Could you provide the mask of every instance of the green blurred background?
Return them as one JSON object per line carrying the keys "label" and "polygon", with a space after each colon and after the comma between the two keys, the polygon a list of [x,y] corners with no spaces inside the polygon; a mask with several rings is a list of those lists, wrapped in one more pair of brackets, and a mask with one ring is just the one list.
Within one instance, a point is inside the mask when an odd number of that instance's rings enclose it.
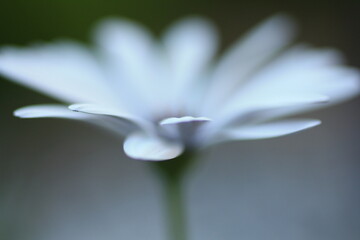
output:
{"label": "green blurred background", "polygon": [[[148,170],[146,164],[127,159],[121,151],[121,140],[88,125],[62,120],[20,120],[12,117],[12,110],[25,105],[56,102],[52,99],[0,78],[0,240],[88,240],[97,239],[115,240],[164,239],[159,184]],[[360,147],[360,100],[356,99],[339,106],[309,114],[313,117],[323,119],[323,125],[312,130],[279,139],[232,143],[217,147],[205,157],[204,163],[190,179],[188,195],[191,239],[222,240],[305,240],[351,240],[360,238]],[[223,49],[255,24],[275,13],[284,12],[293,16],[298,20],[300,27],[299,41],[304,41],[320,47],[331,46],[343,51],[350,65],[360,67],[360,0],[328,1],[308,1],[304,0],[274,1],[195,0],[191,1],[169,0],[16,0],[0,0],[0,45],[24,45],[39,41],[48,41],[59,38],[69,38],[90,43],[91,29],[98,20],[110,16],[119,16],[132,19],[144,24],[158,34],[173,21],[187,15],[202,15],[211,19],[218,27],[221,34]]]}

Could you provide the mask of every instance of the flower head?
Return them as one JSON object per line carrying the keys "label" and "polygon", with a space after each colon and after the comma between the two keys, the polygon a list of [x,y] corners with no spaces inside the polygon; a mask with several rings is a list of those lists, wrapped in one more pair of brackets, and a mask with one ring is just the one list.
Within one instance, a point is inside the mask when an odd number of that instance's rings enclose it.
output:
{"label": "flower head", "polygon": [[37,45],[27,48],[6,47],[0,50],[0,73],[17,82],[54,97],[71,105],[41,105],[25,107],[17,110],[14,115],[24,118],[57,117],[87,121],[109,129],[126,137],[124,145],[125,153],[132,158],[146,160],[164,160],[177,157],[185,151],[199,149],[222,141],[270,138],[294,133],[320,124],[320,120],[306,119],[277,120],[296,114],[326,106],[346,100],[359,93],[359,72],[343,65],[341,56],[337,51],[330,49],[314,49],[306,45],[290,45],[294,36],[294,25],[288,17],[278,15],[267,20],[249,32],[237,42],[218,60],[214,60],[217,47],[217,34],[211,23],[201,18],[186,19],[176,23],[164,34],[160,41],[156,41],[146,29],[135,23],[124,20],[108,20],[100,23],[94,34],[96,48],[91,50],[77,43],[66,41]]}

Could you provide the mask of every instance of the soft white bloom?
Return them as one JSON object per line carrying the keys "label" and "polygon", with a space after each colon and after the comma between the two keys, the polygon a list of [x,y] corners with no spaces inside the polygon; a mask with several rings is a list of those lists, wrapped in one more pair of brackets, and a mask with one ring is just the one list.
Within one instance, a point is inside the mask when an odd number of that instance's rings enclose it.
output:
{"label": "soft white bloom", "polygon": [[186,19],[176,23],[164,34],[160,41],[155,41],[149,32],[141,26],[130,21],[113,19],[102,22],[94,32],[96,49],[90,50],[80,44],[68,41],[62,41],[49,44],[41,44],[26,48],[7,47],[2,49],[0,55],[0,72],[12,80],[71,104],[69,107],[61,105],[42,105],[25,107],[14,112],[17,117],[27,118],[52,117],[75,119],[91,122],[126,136],[124,147],[126,154],[132,158],[146,160],[163,160],[175,158],[185,151],[203,148],[222,141],[270,138],[294,133],[320,124],[320,120],[306,119],[277,120],[285,117],[337,103],[355,96],[359,91],[359,75],[357,71],[343,65],[341,55],[333,49],[314,49],[306,45],[289,46],[295,33],[291,20],[284,16],[275,16],[256,27],[239,40],[217,62],[213,59],[217,49],[217,34],[211,23],[201,18]]}

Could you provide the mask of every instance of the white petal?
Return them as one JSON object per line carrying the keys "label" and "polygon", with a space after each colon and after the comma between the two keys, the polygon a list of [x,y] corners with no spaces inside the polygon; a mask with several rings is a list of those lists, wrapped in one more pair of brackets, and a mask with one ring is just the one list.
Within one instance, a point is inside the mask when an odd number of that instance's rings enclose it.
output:
{"label": "white petal", "polygon": [[199,117],[185,116],[183,117],[173,117],[164,119],[159,123],[160,127],[160,131],[162,131],[168,138],[183,142],[186,145],[190,147],[195,147],[201,144],[201,139],[202,135],[201,130],[204,125],[211,121],[211,119],[204,117]]}
{"label": "white petal", "polygon": [[174,102],[179,102],[179,99],[183,99],[183,95],[191,86],[194,81],[199,80],[199,78],[211,60],[217,48],[217,34],[213,25],[205,19],[199,18],[187,18],[176,23],[166,32],[163,39],[167,56],[171,71],[170,73],[173,92]]}
{"label": "white petal", "polygon": [[134,98],[129,100],[129,104],[134,104],[138,103],[137,107],[142,109],[142,111],[153,110],[154,106],[158,106],[159,103],[163,102],[163,94],[166,82],[165,83],[164,69],[161,60],[159,48],[150,34],[146,29],[136,23],[124,20],[110,19],[100,23],[95,33],[95,37],[100,49],[104,55],[107,65],[115,76],[113,80],[117,83],[120,94],[134,93],[133,96],[127,96]]}
{"label": "white petal", "polygon": [[36,105],[23,107],[15,111],[14,114],[16,117],[25,118],[62,118],[75,119],[82,120],[89,119],[91,116],[81,113],[77,113],[70,111],[67,107],[62,105],[49,104],[47,105]]}
{"label": "white petal", "polygon": [[335,52],[331,50],[314,50],[301,47],[297,47],[292,49],[260,71],[241,88],[238,92],[222,109],[222,116],[228,116],[234,113],[238,115],[249,109],[257,109],[273,105],[289,105],[293,104],[295,98],[312,99],[312,96],[326,96],[330,99],[327,104],[306,105],[298,105],[298,109],[289,109],[288,114],[292,114],[327,106],[353,97],[359,93],[360,87],[360,75],[358,71],[353,69],[340,66],[333,64],[341,60],[339,55]]}
{"label": "white petal", "polygon": [[126,122],[130,122],[136,125],[143,130],[149,133],[153,133],[155,131],[154,128],[151,123],[143,119],[126,112],[122,112],[122,111],[118,109],[100,105],[92,104],[74,104],[69,106],[69,109],[76,112],[86,113],[90,114],[110,116],[118,118],[118,119]]}
{"label": "white petal", "polygon": [[177,124],[193,122],[206,122],[211,121],[211,119],[204,117],[199,117],[186,116],[182,117],[174,117],[163,119],[164,120],[160,121],[160,125],[164,125]]}
{"label": "white petal", "polygon": [[[225,99],[241,84],[252,74],[258,70],[262,65],[266,63],[283,49],[287,46],[292,39],[294,34],[294,25],[288,17],[282,15],[278,15],[269,19],[254,29],[242,38],[231,48],[228,51],[220,61],[214,71],[212,81],[207,98],[208,98],[207,102],[211,108],[220,103]],[[206,114],[208,109],[204,109]]]}
{"label": "white petal", "polygon": [[[283,98],[278,98],[270,99],[267,103],[262,102],[256,105],[248,106],[239,104],[232,114],[225,115],[218,119],[214,125],[212,130],[219,129],[226,125],[231,126],[239,126],[245,124],[250,124],[268,121],[277,118],[286,116],[303,111],[321,107],[326,106],[329,102],[329,97],[321,95],[298,95],[287,96],[284,93]],[[285,96],[288,98],[284,101]]]}
{"label": "white petal", "polygon": [[[340,84],[345,83],[347,86],[347,80],[341,80],[344,78],[357,76],[356,72],[348,68],[333,64],[341,61],[341,57],[336,51],[330,50],[318,50],[310,49],[299,46],[286,52],[280,57],[258,72],[238,93],[238,101],[245,99],[250,102],[255,98],[262,96],[263,101],[265,102],[281,93],[289,95],[295,94],[299,95],[304,94],[320,94],[335,98],[338,91],[336,91],[337,87],[334,88],[332,82],[336,82]],[[354,82],[353,79],[348,81]]]}
{"label": "white petal", "polygon": [[310,128],[317,126],[321,123],[319,120],[305,119],[297,119],[295,120],[286,120],[256,125],[247,126],[243,126],[238,128],[228,129],[223,131],[221,136],[222,140],[228,141],[229,140],[247,140],[262,139],[278,137],[294,133]]}
{"label": "white petal", "polygon": [[108,86],[97,63],[89,52],[85,48],[78,44],[70,42],[60,42],[52,44],[41,44],[26,48],[15,48],[9,47],[0,49],[0,72],[14,81],[66,102],[84,102],[98,102],[110,104],[114,102],[115,95],[113,95],[110,86]]}
{"label": "white petal", "polygon": [[19,109],[14,112],[14,115],[21,118],[61,118],[68,119],[79,120],[99,126],[108,130],[112,133],[123,136],[127,135],[132,131],[136,130],[135,125],[129,122],[119,121],[119,119],[107,117],[92,115],[79,112],[70,111],[67,106],[62,105],[50,104],[46,105],[36,105],[24,107]]}
{"label": "white petal", "polygon": [[125,140],[124,145],[124,150],[127,155],[132,158],[140,160],[157,161],[172,159],[180,155],[184,151],[183,146],[177,143],[173,142],[168,142],[164,140],[154,136],[150,136],[144,133],[137,132],[131,135]]}

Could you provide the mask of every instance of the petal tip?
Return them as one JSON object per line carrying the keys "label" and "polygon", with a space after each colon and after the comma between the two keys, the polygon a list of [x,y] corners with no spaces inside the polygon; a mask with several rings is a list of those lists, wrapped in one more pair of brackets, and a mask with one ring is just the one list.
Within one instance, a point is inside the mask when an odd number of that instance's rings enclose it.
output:
{"label": "petal tip", "polygon": [[68,105],[68,109],[72,111],[79,112],[81,108],[83,105],[84,104],[73,104],[69,106]]}
{"label": "petal tip", "polygon": [[181,145],[176,143],[167,142],[156,137],[152,137],[142,133],[134,133],[127,138],[124,143],[123,148],[126,155],[136,160],[149,161],[161,161],[173,159],[181,155],[185,148]]}
{"label": "petal tip", "polygon": [[18,109],[14,111],[13,114],[14,117],[23,118],[27,118],[26,115],[22,109]]}

